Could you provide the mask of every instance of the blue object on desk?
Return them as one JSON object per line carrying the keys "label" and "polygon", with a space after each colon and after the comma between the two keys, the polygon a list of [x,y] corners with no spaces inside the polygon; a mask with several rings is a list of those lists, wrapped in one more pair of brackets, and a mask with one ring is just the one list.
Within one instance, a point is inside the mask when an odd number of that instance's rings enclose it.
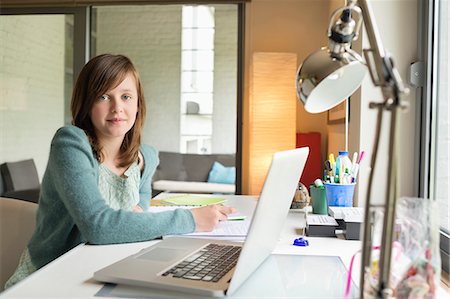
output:
{"label": "blue object on desk", "polygon": [[307,240],[302,237],[299,238],[294,240],[294,241],[293,245],[298,246],[303,246],[301,247],[309,246],[309,244],[308,240]]}

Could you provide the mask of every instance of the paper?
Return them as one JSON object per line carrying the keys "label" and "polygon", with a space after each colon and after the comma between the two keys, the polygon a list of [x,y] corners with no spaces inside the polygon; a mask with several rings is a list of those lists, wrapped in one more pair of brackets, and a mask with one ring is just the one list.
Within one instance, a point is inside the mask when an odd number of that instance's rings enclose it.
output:
{"label": "paper", "polygon": [[309,214],[308,214],[306,218],[307,224],[310,225],[314,225],[333,226],[338,226],[338,224],[334,218],[330,216],[325,215]]}
{"label": "paper", "polygon": [[243,221],[220,221],[214,230],[210,232],[196,232],[188,234],[185,234],[185,236],[197,236],[220,237],[246,237],[247,235],[250,224],[250,221],[245,220]]}
{"label": "paper", "polygon": [[225,202],[225,199],[223,198],[218,197],[202,196],[191,195],[187,194],[188,195],[180,195],[172,196],[161,199],[161,203],[170,205],[185,206],[203,206],[215,204],[220,204]]}
{"label": "paper", "polygon": [[346,222],[363,222],[364,212],[363,208],[359,207],[329,207],[329,211],[330,215],[336,219],[342,219]]}
{"label": "paper", "polygon": [[[228,215],[228,221],[220,221],[216,228],[211,232],[198,232],[176,236],[197,237],[205,237],[218,239],[237,240],[244,240],[247,235],[248,231],[251,221],[245,220],[247,216],[237,213],[239,212]],[[195,207],[183,206],[150,206],[147,212],[161,212],[174,210],[180,208],[190,209]],[[169,235],[164,237],[170,237]]]}

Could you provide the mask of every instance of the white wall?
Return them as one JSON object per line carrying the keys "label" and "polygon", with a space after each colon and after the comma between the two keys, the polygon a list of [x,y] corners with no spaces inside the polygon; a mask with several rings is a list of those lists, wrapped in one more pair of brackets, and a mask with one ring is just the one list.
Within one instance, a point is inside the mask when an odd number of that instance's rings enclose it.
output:
{"label": "white wall", "polygon": [[64,124],[64,66],[65,44],[65,16],[61,15],[42,16],[1,16],[0,29],[0,163],[34,158],[40,178],[41,180],[47,163],[51,139],[57,129]]}
{"label": "white wall", "polygon": [[[405,99],[409,104],[409,110],[400,115],[399,162],[399,196],[410,196],[415,195],[414,176],[414,158],[416,140],[414,140],[415,118],[416,113],[415,88],[408,83],[409,71],[409,65],[417,60],[417,0],[370,0],[384,47],[394,58],[395,65],[406,86],[410,89],[410,93]],[[354,98],[361,98],[351,102],[351,111],[360,111],[359,119],[351,119],[350,134],[350,146],[351,152],[355,150],[366,150],[366,157],[361,165],[358,194],[359,205],[363,205],[366,198],[367,183],[370,171],[369,165],[372,154],[372,148],[375,131],[376,112],[369,108],[369,103],[382,101],[382,96],[379,88],[375,88],[367,74],[359,94],[355,94]],[[388,113],[384,113],[381,139],[372,190],[372,200],[384,199],[386,195],[389,130],[390,118]],[[366,35],[362,36],[363,45],[366,49],[369,44]]]}

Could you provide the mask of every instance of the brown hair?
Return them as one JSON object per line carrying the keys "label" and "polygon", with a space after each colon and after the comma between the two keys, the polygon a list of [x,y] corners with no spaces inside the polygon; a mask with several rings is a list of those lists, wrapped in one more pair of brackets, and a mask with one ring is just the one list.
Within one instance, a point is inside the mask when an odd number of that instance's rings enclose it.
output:
{"label": "brown hair", "polygon": [[84,130],[88,136],[95,155],[98,161],[102,162],[104,158],[90,116],[94,101],[109,90],[113,89],[121,83],[130,72],[135,77],[138,99],[138,107],[136,120],[133,126],[126,134],[121,146],[118,166],[125,167],[138,160],[141,132],[144,123],[146,110],[145,104],[145,100],[138,72],[129,58],[122,55],[103,54],[93,58],[84,66],[79,75],[73,92],[71,104],[72,120],[72,124]]}

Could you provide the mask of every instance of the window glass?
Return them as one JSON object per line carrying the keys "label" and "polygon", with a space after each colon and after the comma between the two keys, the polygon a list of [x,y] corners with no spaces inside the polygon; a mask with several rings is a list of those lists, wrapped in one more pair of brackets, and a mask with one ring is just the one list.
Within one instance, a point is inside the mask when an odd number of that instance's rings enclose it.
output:
{"label": "window glass", "polygon": [[127,6],[94,6],[91,11],[91,56],[107,53],[124,54],[131,58],[140,73],[147,105],[147,114],[142,141],[155,147],[161,151],[199,153],[215,153],[234,154],[236,150],[237,124],[237,76],[238,4],[217,4],[215,5],[145,5]]}

